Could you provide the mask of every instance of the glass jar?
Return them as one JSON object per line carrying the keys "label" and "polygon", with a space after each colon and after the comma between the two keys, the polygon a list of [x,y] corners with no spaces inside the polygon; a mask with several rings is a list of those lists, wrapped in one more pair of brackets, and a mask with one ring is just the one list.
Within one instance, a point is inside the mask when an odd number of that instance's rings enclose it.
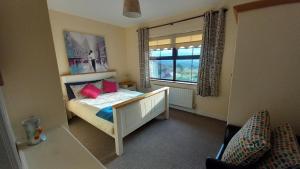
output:
{"label": "glass jar", "polygon": [[35,145],[40,143],[41,142],[41,138],[40,136],[42,132],[42,130],[40,126],[40,119],[35,117],[30,117],[32,118],[27,119],[22,122],[22,126],[24,127],[26,133],[27,139],[27,143],[30,145]]}

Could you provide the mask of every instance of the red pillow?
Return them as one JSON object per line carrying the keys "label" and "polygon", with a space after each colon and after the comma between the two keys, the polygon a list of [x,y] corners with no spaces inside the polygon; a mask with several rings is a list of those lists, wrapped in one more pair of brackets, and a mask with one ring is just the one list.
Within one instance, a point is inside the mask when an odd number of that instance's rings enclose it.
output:
{"label": "red pillow", "polygon": [[97,98],[97,95],[98,97],[101,93],[101,90],[96,87],[96,86],[92,84],[88,84],[86,85],[82,88],[80,92],[81,94],[82,95],[89,98]]}
{"label": "red pillow", "polygon": [[116,82],[108,81],[104,80],[103,83],[103,91],[106,93],[117,92],[117,83]]}

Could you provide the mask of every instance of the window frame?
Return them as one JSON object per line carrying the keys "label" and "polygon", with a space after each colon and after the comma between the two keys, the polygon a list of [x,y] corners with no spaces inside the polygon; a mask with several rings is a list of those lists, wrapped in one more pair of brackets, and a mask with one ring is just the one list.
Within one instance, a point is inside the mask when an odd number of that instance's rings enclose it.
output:
{"label": "window frame", "polygon": [[[201,54],[199,55],[188,55],[178,56],[178,49],[174,47],[172,49],[172,56],[154,57],[149,56],[149,61],[154,60],[172,60],[173,62],[173,77],[172,79],[154,78],[150,76],[150,80],[161,80],[165,81],[178,82],[191,83],[195,84],[198,82],[188,81],[180,80],[176,80],[176,71],[177,69],[176,64],[177,60],[199,60],[200,62],[201,56],[200,58]],[[202,46],[201,49],[202,51]],[[198,70],[199,72],[199,69]],[[160,75],[161,77],[161,74]]]}

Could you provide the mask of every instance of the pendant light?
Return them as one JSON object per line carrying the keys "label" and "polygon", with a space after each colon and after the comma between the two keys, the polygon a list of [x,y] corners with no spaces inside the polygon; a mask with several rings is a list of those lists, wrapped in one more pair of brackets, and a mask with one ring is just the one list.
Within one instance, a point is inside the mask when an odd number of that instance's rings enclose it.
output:
{"label": "pendant light", "polygon": [[140,7],[139,0],[124,0],[123,13],[124,16],[131,18],[137,18],[141,16],[141,12]]}

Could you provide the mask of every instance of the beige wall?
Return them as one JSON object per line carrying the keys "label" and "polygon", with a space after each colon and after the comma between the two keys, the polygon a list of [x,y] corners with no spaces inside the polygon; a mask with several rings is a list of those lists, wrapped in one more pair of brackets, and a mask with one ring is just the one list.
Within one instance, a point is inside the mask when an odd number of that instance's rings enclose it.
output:
{"label": "beige wall", "polygon": [[228,122],[237,125],[242,125],[250,116],[252,112],[266,109],[270,110],[272,126],[276,126],[284,122],[290,122],[298,134],[300,134],[300,125],[299,121],[300,117],[300,50],[299,46],[300,42],[300,23],[298,18],[300,18],[300,3],[292,4],[267,8],[241,13],[239,16],[237,46],[234,72],[233,76],[229,110]]}
{"label": "beige wall", "polygon": [[[111,69],[116,69],[121,79],[127,79],[126,77],[134,81],[139,82],[139,70],[138,45],[136,29],[142,25],[151,26],[177,20],[201,14],[210,9],[217,9],[221,7],[225,7],[229,9],[226,20],[226,39],[221,76],[220,95],[219,97],[195,97],[196,108],[195,113],[204,115],[223,120],[227,119],[228,106],[232,72],[234,59],[234,53],[237,27],[233,13],[232,6],[238,3],[246,2],[252,0],[228,0],[204,9],[202,8],[176,16],[155,21],[148,22],[143,24],[128,28],[123,28],[83,18],[49,10],[55,49],[59,67],[59,74],[65,74],[69,72],[67,58],[65,50],[63,35],[63,30],[67,30],[90,33],[98,35],[103,35],[106,39],[109,65]],[[187,22],[180,25],[180,29],[187,29],[185,31],[191,31],[190,29],[195,27],[195,22]],[[187,88],[195,89],[195,85],[187,85],[170,83],[163,83],[163,85],[176,86]],[[156,32],[153,30],[154,34],[165,34],[161,31]],[[165,32],[169,32],[170,29],[166,29]],[[199,23],[200,28],[203,23]]]}
{"label": "beige wall", "polygon": [[107,49],[107,53],[108,59],[109,69],[113,69],[117,71],[119,79],[121,80],[125,78],[127,69],[126,60],[125,34],[125,29],[120,27],[87,19],[80,17],[63,13],[50,10],[49,12],[52,31],[55,48],[58,65],[60,74],[69,74],[69,67],[67,58],[66,53],[64,40],[63,33],[64,30],[73,31],[91,34],[104,36]]}
{"label": "beige wall", "polygon": [[34,115],[41,118],[42,126],[47,129],[67,123],[65,110],[60,87],[57,64],[54,49],[48,13],[46,1],[36,0],[15,0],[13,1],[2,1],[0,4],[0,18],[1,22],[0,33],[0,41],[1,45],[0,56],[0,71],[2,72],[3,78],[5,84],[3,88],[8,113],[12,122],[12,125],[17,138],[24,138],[25,134],[21,124],[22,120],[32,115]]}
{"label": "beige wall", "polygon": [[[45,1],[35,0],[26,1],[17,0],[9,2],[1,2],[0,9],[2,27],[0,27],[0,37],[1,47],[0,68],[5,82],[4,91],[8,111],[15,133],[19,139],[25,136],[20,122],[31,115],[41,116],[43,126],[49,128],[66,123],[66,118],[59,81],[59,74],[65,74],[69,72],[63,37],[63,30],[75,31],[104,36],[106,40],[108,59],[110,69],[114,69],[118,72],[120,80],[124,80],[128,73],[130,79],[138,82],[139,76],[138,50],[136,29],[142,25],[129,28],[123,28],[54,11],[49,11],[54,44],[52,40],[47,7]],[[243,124],[253,111],[266,108],[270,109],[273,126],[283,121],[290,121],[300,134],[300,127],[298,123],[300,107],[299,98],[299,72],[299,47],[299,26],[293,18],[299,18],[299,4],[291,6],[288,5],[257,10],[241,14],[239,25],[236,24],[231,6],[252,0],[225,0],[214,6],[207,8],[164,19],[143,24],[148,26],[160,24],[201,14],[207,10],[222,7],[227,7],[225,46],[221,74],[220,97],[196,97],[195,101],[197,106],[195,113],[212,117],[223,120],[227,120],[231,123],[239,125]],[[166,85],[195,89],[196,86],[171,83],[159,83]],[[239,27],[237,51],[235,53],[235,44]],[[231,88],[231,78],[234,66],[235,70]],[[230,106],[229,102],[230,88],[231,89]],[[228,109],[230,113],[227,119]]]}
{"label": "beige wall", "polygon": [[[231,76],[233,68],[234,59],[235,43],[236,38],[237,26],[233,13],[232,6],[236,4],[246,2],[250,0],[227,0],[213,6],[205,9],[199,7],[199,10],[193,11],[180,15],[160,20],[153,22],[149,22],[142,25],[147,26],[151,26],[178,20],[202,14],[206,11],[212,9],[217,9],[221,7],[225,7],[230,10],[228,10],[226,18],[225,46],[220,81],[220,95],[217,97],[204,97],[196,96],[195,102],[196,104],[196,108],[195,113],[223,120],[227,119],[228,106],[231,83]],[[127,64],[133,66],[129,66],[128,69],[129,74],[132,80],[138,81],[139,77],[138,48],[137,49],[138,43],[136,30],[138,26],[126,29],[126,37],[127,59]],[[159,84],[172,86],[176,86],[194,89],[197,88],[193,85],[187,85],[171,83],[160,83]],[[194,27],[193,23],[187,22],[185,26],[189,30],[188,24]],[[201,26],[199,23],[199,27]],[[168,31],[168,29],[165,30]]]}

